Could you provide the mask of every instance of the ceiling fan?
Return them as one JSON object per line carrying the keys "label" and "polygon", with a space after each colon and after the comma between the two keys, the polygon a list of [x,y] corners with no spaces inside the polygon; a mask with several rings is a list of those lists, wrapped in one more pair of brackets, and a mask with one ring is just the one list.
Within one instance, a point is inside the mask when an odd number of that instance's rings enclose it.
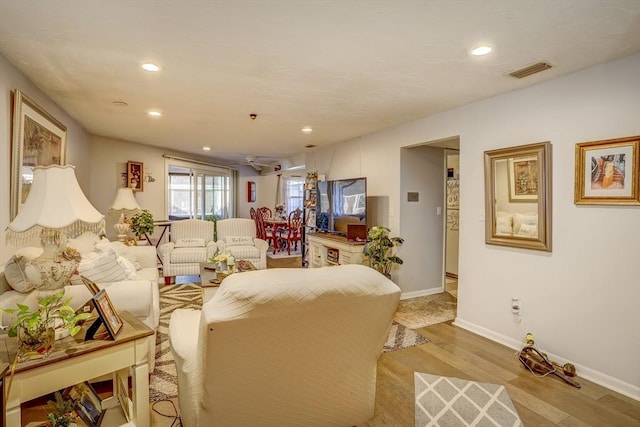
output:
{"label": "ceiling fan", "polygon": [[266,163],[259,162],[257,156],[248,156],[244,159],[247,161],[243,162],[240,162],[239,165],[247,165],[252,167],[258,172],[262,171],[262,167],[265,167],[274,168],[278,165]]}

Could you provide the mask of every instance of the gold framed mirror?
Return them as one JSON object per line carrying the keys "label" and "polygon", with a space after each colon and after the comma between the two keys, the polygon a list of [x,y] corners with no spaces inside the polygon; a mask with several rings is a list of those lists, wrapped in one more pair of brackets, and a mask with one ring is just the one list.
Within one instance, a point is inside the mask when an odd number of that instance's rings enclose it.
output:
{"label": "gold framed mirror", "polygon": [[551,252],[552,231],[551,226],[551,142],[537,143],[488,151],[484,151],[485,165],[485,242],[489,244],[545,251]]}

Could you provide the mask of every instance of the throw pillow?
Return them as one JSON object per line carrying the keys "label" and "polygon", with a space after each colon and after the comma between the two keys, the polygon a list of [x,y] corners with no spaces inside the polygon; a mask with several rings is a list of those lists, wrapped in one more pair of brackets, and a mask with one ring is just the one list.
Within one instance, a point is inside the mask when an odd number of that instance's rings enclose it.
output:
{"label": "throw pillow", "polygon": [[498,216],[496,219],[496,234],[501,235],[506,235],[511,236],[513,233],[513,223],[512,216]]}
{"label": "throw pillow", "polygon": [[76,249],[83,256],[89,253],[94,251],[96,246],[100,239],[96,234],[90,232],[86,232],[74,238],[67,240],[67,246]]}
{"label": "throw pillow", "polygon": [[527,237],[536,238],[538,233],[537,226],[538,225],[532,225],[523,223],[522,225],[521,223],[520,229],[517,235],[520,236]]}
{"label": "throw pillow", "polygon": [[108,248],[101,253],[95,253],[89,254],[82,259],[78,267],[78,272],[87,278],[97,283],[105,283],[123,280],[127,278],[126,272],[118,261],[118,256],[112,248]]}
{"label": "throw pillow", "polygon": [[184,239],[177,239],[176,244],[175,242],[175,247],[204,247],[205,245],[205,240],[202,238],[186,238]]}
{"label": "throw pillow", "polygon": [[253,239],[252,237],[248,236],[227,236],[225,239],[226,246],[241,246],[252,245],[254,244]]}
{"label": "throw pillow", "polygon": [[515,235],[520,235],[520,229],[522,224],[533,225],[537,227],[538,220],[536,214],[524,214],[516,213],[514,217],[513,224],[513,231]]}
{"label": "throw pillow", "polygon": [[142,265],[135,255],[135,251],[132,246],[128,246],[122,242],[111,242],[110,245],[116,252],[119,256],[125,259],[129,262],[134,266],[136,271],[142,269]]}

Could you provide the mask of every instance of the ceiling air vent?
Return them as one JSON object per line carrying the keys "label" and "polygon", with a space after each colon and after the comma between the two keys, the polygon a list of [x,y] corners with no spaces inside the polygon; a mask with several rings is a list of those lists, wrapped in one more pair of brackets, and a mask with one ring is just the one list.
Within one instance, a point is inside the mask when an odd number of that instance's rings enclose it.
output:
{"label": "ceiling air vent", "polygon": [[507,74],[511,76],[520,79],[534,74],[551,68],[553,67],[547,62],[539,62],[534,64],[512,72]]}

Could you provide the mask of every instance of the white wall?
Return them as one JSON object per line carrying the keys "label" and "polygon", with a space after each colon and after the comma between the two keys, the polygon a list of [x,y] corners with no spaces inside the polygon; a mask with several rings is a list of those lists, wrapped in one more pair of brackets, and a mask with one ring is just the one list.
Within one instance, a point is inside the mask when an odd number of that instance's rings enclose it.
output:
{"label": "white wall", "polygon": [[[524,89],[489,99],[340,144],[315,150],[319,173],[327,173],[327,179],[358,175],[367,176],[369,195],[389,196],[389,224],[392,230],[399,230],[400,148],[460,135],[460,183],[460,212],[459,301],[456,324],[516,348],[528,331],[534,333],[540,346],[558,361],[570,361],[576,365],[580,375],[640,399],[640,261],[640,207],[576,206],[573,202],[574,180],[574,153],[575,143],[636,135],[640,135],[640,53]],[[548,140],[552,142],[553,253],[486,245],[484,233],[484,182],[483,151]],[[514,324],[510,310],[512,296],[521,300],[522,324]],[[415,289],[417,277],[402,277],[398,284],[403,289]]]}
{"label": "white wall", "polygon": [[[12,99],[11,92],[18,89],[32,99],[41,107],[67,127],[66,163],[76,167],[76,176],[81,187],[87,196],[89,195],[90,169],[89,158],[90,146],[89,135],[84,128],[80,125],[19,71],[13,64],[0,54],[0,147],[1,151],[0,160],[0,228],[3,233],[10,222],[10,184],[12,141]],[[15,250],[14,247],[5,245],[4,237],[2,237],[0,247],[0,263],[4,263]]]}

